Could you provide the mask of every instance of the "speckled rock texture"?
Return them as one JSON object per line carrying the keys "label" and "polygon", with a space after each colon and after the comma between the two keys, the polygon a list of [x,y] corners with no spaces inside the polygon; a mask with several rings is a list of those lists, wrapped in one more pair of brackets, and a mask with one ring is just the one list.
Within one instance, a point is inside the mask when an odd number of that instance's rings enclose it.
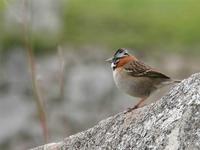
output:
{"label": "speckled rock texture", "polygon": [[132,112],[125,114],[123,112],[99,122],[97,125],[92,128],[87,130],[71,136],[58,143],[53,143],[33,149],[36,150],[44,150],[42,149],[51,150],[55,149],[62,150],[200,150],[200,73],[198,73],[193,75],[189,78],[184,80],[180,83],[173,86],[169,92],[161,99],[155,103],[136,110]]}

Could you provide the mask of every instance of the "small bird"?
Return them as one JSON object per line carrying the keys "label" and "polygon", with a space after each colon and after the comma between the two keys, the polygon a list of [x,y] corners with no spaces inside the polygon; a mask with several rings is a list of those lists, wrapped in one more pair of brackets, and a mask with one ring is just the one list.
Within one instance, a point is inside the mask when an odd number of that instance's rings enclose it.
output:
{"label": "small bird", "polygon": [[111,67],[113,71],[113,76],[116,86],[123,91],[128,94],[132,96],[141,98],[137,104],[133,107],[128,109],[128,113],[129,112],[142,106],[144,102],[155,90],[167,85],[174,83],[178,83],[181,81],[171,79],[170,77],[156,70],[145,64],[134,56],[129,54],[127,49],[123,48],[119,48],[115,53],[114,56],[106,60],[107,61],[111,63]]}

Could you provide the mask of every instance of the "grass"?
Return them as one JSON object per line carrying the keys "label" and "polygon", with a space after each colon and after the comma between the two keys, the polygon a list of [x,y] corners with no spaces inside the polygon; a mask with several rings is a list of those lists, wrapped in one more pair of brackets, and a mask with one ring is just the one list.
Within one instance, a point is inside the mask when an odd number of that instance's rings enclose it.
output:
{"label": "grass", "polygon": [[104,0],[98,1],[84,0],[72,0],[65,4],[69,6],[65,10],[65,25],[64,31],[66,40],[74,44],[89,44],[93,43],[97,44],[101,44],[112,47],[133,47],[143,49],[155,48],[161,45],[170,45],[174,47],[181,45],[188,47],[199,45],[198,39],[200,39],[200,30],[198,30],[200,23],[200,6],[197,1],[179,0],[172,1],[164,0],[159,1],[157,0],[150,1],[146,0],[123,0],[125,1],[117,0]]}
{"label": "grass", "polygon": [[[32,33],[32,40],[34,44],[34,48],[37,53],[45,53],[51,51],[56,51],[58,45],[67,44],[71,46],[77,46],[81,47],[84,45],[98,45],[114,49],[120,47],[125,47],[139,49],[147,52],[150,51],[157,51],[161,52],[165,51],[188,52],[194,53],[199,52],[199,46],[200,32],[199,28],[200,24],[200,2],[193,0],[150,0],[92,0],[60,0],[61,5],[60,14],[62,26],[58,35],[52,35],[49,33]],[[10,32],[3,32],[0,36],[0,43],[4,51],[17,45],[21,46],[20,32],[16,32],[17,28],[13,28]]]}

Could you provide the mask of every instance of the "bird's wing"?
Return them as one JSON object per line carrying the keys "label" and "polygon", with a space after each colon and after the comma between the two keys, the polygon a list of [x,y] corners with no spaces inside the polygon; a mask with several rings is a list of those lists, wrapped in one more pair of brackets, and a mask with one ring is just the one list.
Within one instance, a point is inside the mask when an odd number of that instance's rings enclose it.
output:
{"label": "bird's wing", "polygon": [[158,78],[169,79],[171,78],[163,74],[162,73],[155,70],[149,66],[144,64],[143,62],[136,60],[134,61],[132,61],[128,63],[124,66],[125,71],[129,74],[135,77],[143,77]]}

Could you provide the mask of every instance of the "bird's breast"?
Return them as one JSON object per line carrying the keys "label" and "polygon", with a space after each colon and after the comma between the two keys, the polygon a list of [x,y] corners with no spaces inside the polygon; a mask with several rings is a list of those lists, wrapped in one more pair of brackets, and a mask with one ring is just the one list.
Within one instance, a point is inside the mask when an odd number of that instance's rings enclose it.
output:
{"label": "bird's breast", "polygon": [[141,77],[134,77],[128,74],[121,68],[118,68],[113,71],[113,76],[116,86],[121,90],[130,95],[135,97],[139,97],[148,96],[150,94],[154,87],[152,87],[152,81],[147,78]]}

